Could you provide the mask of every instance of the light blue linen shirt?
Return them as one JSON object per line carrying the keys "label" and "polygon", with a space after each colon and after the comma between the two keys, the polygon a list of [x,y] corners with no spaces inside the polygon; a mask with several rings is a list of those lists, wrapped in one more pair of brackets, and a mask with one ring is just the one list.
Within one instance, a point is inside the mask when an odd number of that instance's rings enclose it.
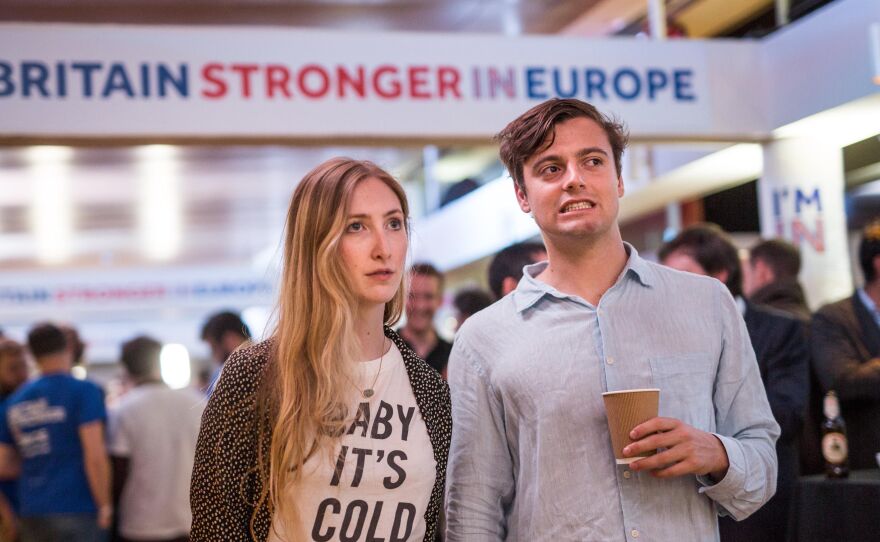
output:
{"label": "light blue linen shirt", "polygon": [[[715,279],[672,270],[643,260],[632,246],[626,245],[629,257],[624,271],[595,307],[578,296],[565,294],[534,278],[547,264],[528,265],[516,291],[467,320],[456,337],[448,368],[453,408],[453,433],[447,480],[447,541],[621,541],[718,540],[717,514],[743,519],[774,495],[777,469],[775,442],[780,432],[770,409],[749,338],[738,308],[724,285]],[[651,387],[661,388],[659,415],[676,418],[719,437],[726,450],[731,466],[720,483],[692,475],[663,480],[615,464],[602,400],[603,391]]]}

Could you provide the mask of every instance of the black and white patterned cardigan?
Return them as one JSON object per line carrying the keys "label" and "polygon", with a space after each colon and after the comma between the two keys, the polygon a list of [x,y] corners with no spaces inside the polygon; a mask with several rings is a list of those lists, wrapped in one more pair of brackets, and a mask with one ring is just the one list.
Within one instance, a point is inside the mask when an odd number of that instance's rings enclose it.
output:
{"label": "black and white patterned cardigan", "polygon": [[[272,522],[268,508],[264,505],[260,507],[253,525],[256,538],[251,535],[251,517],[262,490],[262,484],[257,473],[257,459],[258,447],[268,455],[272,427],[268,415],[257,421],[256,392],[271,360],[271,339],[235,352],[226,363],[219,381],[204,412],[196,451],[190,495],[193,519],[191,542],[215,541],[222,542],[266,541]],[[449,387],[439,374],[416,355],[394,331],[386,327],[385,335],[393,340],[402,355],[416,401],[425,423],[436,463],[436,479],[425,515],[427,541],[434,541],[443,496],[452,425]],[[259,422],[266,424],[260,438]]]}

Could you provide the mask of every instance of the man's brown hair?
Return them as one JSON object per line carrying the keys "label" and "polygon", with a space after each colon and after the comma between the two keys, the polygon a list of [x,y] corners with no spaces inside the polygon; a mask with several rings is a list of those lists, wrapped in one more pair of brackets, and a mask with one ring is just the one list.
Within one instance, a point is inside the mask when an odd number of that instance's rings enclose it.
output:
{"label": "man's brown hair", "polygon": [[621,159],[628,142],[628,132],[622,123],[603,114],[590,104],[576,99],[561,99],[555,98],[537,105],[507,125],[494,139],[500,143],[500,157],[517,186],[525,192],[523,165],[529,158],[551,146],[554,142],[556,125],[575,118],[587,118],[597,123],[607,135],[611,147],[617,175],[621,175]]}

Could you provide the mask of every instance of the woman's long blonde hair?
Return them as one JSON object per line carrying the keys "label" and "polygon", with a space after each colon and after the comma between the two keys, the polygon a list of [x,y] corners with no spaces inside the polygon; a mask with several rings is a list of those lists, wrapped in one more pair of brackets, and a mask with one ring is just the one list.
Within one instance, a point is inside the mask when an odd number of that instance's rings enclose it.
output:
{"label": "woman's long blonde hair", "polygon": [[[360,351],[354,331],[356,302],[339,255],[339,244],[347,222],[347,211],[355,186],[367,178],[376,178],[389,187],[398,198],[405,218],[410,217],[406,196],[401,186],[392,176],[371,162],[335,157],[319,165],[305,176],[294,191],[287,214],[282,275],[277,309],[278,321],[273,337],[273,356],[258,399],[261,418],[268,412],[272,430],[268,462],[261,452],[258,463],[263,490],[251,521],[251,531],[260,505],[266,504],[290,536],[299,531],[299,520],[294,506],[285,501],[285,489],[298,480],[304,463],[316,451],[342,435],[348,414],[347,399],[351,393],[349,372]],[[384,322],[391,326],[400,319],[405,300],[404,280],[385,307]]]}

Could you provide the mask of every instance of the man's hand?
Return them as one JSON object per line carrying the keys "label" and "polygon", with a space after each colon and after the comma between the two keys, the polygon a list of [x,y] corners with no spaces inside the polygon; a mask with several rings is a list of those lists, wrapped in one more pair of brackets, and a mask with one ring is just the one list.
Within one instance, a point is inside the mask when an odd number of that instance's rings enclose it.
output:
{"label": "man's hand", "polygon": [[649,470],[652,476],[660,478],[668,478],[690,474],[709,475],[718,483],[725,475],[729,465],[727,454],[720,440],[713,434],[701,431],[674,418],[655,417],[631,430],[630,437],[635,442],[624,448],[623,452],[626,457],[637,456],[647,451],[665,449],[652,456],[636,461],[629,466],[636,471]]}
{"label": "man's hand", "polygon": [[108,505],[104,505],[99,507],[97,517],[97,523],[99,528],[105,530],[110,529],[112,525],[113,511],[112,506]]}

